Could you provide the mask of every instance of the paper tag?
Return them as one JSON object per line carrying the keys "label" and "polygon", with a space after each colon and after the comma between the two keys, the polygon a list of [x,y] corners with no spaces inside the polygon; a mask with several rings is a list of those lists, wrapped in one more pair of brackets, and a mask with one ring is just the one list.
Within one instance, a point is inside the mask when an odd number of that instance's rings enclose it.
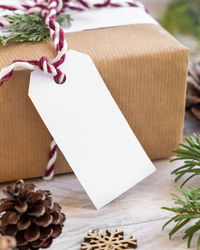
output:
{"label": "paper tag", "polygon": [[68,28],[64,28],[65,33],[69,32],[73,32],[92,29],[111,27],[118,26],[136,24],[154,24],[158,25],[157,21],[150,16],[149,14],[144,11],[144,9],[136,7],[121,7],[119,8],[104,8],[95,10],[91,10],[79,12],[74,12],[74,11],[70,13],[70,16],[72,20],[71,22],[71,26]]}
{"label": "paper tag", "polygon": [[85,189],[97,209],[102,207],[132,187],[146,177],[152,173],[155,169],[128,124],[111,95],[96,68],[91,58],[87,55],[76,51],[71,50],[67,52],[67,57],[65,63],[60,67],[62,71],[66,73],[67,78],[67,82],[62,85],[55,84],[53,79],[39,70],[32,72],[30,82],[29,95],[38,112],[76,175]]}

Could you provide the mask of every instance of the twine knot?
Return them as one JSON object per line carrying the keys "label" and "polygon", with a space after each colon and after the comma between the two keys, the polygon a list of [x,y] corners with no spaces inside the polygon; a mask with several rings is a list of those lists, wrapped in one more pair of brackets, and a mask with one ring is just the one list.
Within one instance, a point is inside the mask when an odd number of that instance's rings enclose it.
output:
{"label": "twine knot", "polygon": [[66,76],[58,67],[64,62],[65,58],[65,54],[67,50],[67,44],[65,40],[64,33],[60,26],[56,21],[56,14],[62,11],[63,7],[63,0],[42,0],[41,2],[35,1],[36,4],[33,6],[24,5],[23,7],[27,14],[34,13],[40,13],[43,17],[47,28],[49,29],[51,38],[52,38],[57,54],[56,58],[50,61],[44,56],[39,59],[39,61],[34,60],[28,61],[30,60],[16,60],[11,63],[8,67],[4,68],[0,71],[0,85],[11,78],[15,69],[21,67],[26,68],[30,70],[34,70],[38,68],[37,67],[45,73],[49,73],[53,75],[54,81],[59,84],[63,84],[66,80]]}

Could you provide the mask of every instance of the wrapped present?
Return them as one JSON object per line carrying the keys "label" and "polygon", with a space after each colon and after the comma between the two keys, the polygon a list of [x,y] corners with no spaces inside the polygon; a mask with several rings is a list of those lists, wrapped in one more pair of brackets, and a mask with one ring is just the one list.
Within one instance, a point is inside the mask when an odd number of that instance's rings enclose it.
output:
{"label": "wrapped present", "polygon": [[[182,45],[160,26],[153,24],[137,23],[137,24],[86,30],[68,33],[65,35],[70,48],[90,55],[113,97],[148,155],[152,160],[170,157],[182,139],[184,115],[188,58],[188,49]],[[0,87],[0,139],[1,143],[0,152],[0,182],[15,180],[19,178],[30,178],[44,175],[44,167],[48,161],[49,145],[52,138],[28,96],[30,72],[22,69],[15,72],[13,78]],[[10,43],[4,47],[0,46],[0,69],[15,59],[39,59],[43,54],[49,58],[54,58],[56,54],[50,43],[42,42],[36,44],[30,43]],[[56,173],[62,173],[71,172],[70,166],[59,150],[56,165]]]}

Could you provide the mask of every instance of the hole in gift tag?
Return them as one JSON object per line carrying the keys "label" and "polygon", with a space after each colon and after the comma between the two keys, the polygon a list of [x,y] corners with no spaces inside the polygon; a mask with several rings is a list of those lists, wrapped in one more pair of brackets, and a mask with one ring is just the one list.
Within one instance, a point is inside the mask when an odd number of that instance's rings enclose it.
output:
{"label": "hole in gift tag", "polygon": [[66,75],[62,73],[60,69],[57,69],[57,74],[58,75],[54,76],[54,82],[57,84],[62,84],[66,82]]}
{"label": "hole in gift tag", "polygon": [[59,84],[60,84],[59,79],[58,78],[54,78],[54,83]]}

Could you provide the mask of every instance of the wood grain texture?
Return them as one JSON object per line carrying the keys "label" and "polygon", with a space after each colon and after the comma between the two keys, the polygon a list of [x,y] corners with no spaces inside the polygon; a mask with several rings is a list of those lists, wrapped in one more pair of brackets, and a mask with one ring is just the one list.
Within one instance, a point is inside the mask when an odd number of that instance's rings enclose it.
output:
{"label": "wood grain texture", "polygon": [[[113,229],[124,230],[127,237],[132,234],[138,241],[138,249],[143,250],[148,250],[152,249],[159,250],[187,250],[186,241],[182,241],[182,236],[180,231],[171,241],[168,238],[168,232],[172,227],[170,224],[163,233],[161,229],[165,221],[171,217],[171,213],[164,210],[160,210],[161,206],[171,206],[173,203],[171,199],[170,193],[174,191],[174,177],[170,175],[171,171],[180,165],[180,162],[169,163],[169,160],[163,160],[154,162],[157,171],[149,177],[125,193],[105,207],[97,211],[94,207],[74,174],[61,175],[56,177],[51,182],[46,182],[40,179],[29,180],[28,182],[32,181],[42,189],[50,189],[55,200],[61,204],[65,213],[67,218],[63,233],[59,238],[55,240],[50,250],[79,250],[84,237],[88,232],[94,229],[98,229],[103,232],[106,229]],[[199,123],[188,118],[185,123],[185,134],[189,135],[194,132],[200,132]],[[191,185],[198,186],[198,178],[189,181]],[[195,240],[192,245],[191,249],[195,249]],[[5,184],[0,184],[1,191]]]}

